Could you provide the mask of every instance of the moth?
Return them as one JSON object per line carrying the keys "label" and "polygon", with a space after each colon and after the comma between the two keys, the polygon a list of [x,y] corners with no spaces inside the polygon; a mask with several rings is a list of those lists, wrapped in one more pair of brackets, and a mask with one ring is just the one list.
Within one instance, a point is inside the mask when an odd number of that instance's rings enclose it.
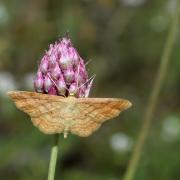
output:
{"label": "moth", "polygon": [[34,92],[20,91],[9,91],[8,94],[14,102],[18,108],[28,114],[31,118],[33,124],[41,131],[46,134],[63,133],[65,138],[66,138],[69,132],[77,135],[81,137],[86,137],[90,135],[95,131],[100,128],[101,125],[106,121],[116,117],[123,111],[131,106],[131,102],[127,100],[123,99],[115,98],[78,98],[71,96],[66,97],[44,94]]}

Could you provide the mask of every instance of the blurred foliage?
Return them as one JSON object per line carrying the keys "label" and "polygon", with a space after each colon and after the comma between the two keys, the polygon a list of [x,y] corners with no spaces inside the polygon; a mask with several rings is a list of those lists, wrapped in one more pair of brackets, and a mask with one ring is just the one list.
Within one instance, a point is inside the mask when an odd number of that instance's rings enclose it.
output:
{"label": "blurred foliage", "polygon": [[[52,137],[41,133],[33,127],[29,117],[15,108],[14,104],[7,98],[6,91],[14,89],[32,90],[32,75],[37,69],[37,65],[48,45],[64,35],[67,30],[80,53],[87,61],[92,59],[88,66],[90,74],[96,73],[96,79],[90,96],[103,97],[122,97],[133,101],[133,107],[114,120],[106,123],[95,133],[87,138],[81,138],[71,135],[65,140],[61,137],[56,179],[71,180],[113,180],[120,179],[125,172],[130,155],[142,122],[142,118],[152,86],[166,38],[176,0],[76,0],[72,1],[58,0],[33,0],[29,1],[15,0],[1,0],[0,5],[0,148],[0,179],[13,180],[46,179],[47,174]],[[144,149],[139,168],[135,180],[161,180],[180,180],[180,158],[179,154],[180,148],[180,70],[180,34],[178,33],[172,59],[162,92],[149,137]]]}

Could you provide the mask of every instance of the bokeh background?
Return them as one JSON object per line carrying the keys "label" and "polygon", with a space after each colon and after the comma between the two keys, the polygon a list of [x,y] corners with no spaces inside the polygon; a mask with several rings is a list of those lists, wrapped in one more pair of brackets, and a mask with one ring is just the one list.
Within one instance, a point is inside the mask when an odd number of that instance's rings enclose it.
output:
{"label": "bokeh background", "polygon": [[[0,179],[7,180],[46,180],[52,140],[52,136],[42,134],[33,126],[28,116],[17,109],[7,96],[6,91],[15,89],[33,91],[33,85],[32,80],[38,64],[49,44],[62,37],[68,29],[75,47],[86,61],[91,60],[88,66],[89,74],[97,74],[91,93],[91,97],[120,97],[130,99],[133,103],[133,107],[122,113],[120,117],[105,123],[98,131],[88,138],[81,138],[71,135],[65,140],[61,135],[59,144],[60,148],[56,174],[56,179],[69,180],[116,180],[121,179],[127,168],[127,164],[143,121],[144,112],[153,86],[169,28],[176,4],[176,0],[76,0],[72,1],[64,0],[33,0],[29,1],[17,0],[0,0],[0,7]],[[145,145],[136,175],[134,180],[180,180],[180,174],[180,92],[180,31],[178,31],[174,48],[165,82],[160,97],[149,135]]]}

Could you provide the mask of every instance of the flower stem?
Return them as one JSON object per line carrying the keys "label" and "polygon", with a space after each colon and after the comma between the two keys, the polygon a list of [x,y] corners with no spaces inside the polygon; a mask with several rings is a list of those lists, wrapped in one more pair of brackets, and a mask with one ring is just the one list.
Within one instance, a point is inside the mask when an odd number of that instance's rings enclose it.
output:
{"label": "flower stem", "polygon": [[54,142],[51,150],[51,154],[49,166],[48,176],[48,180],[54,180],[55,174],[56,164],[58,152],[58,148],[59,134],[55,134],[54,137]]}
{"label": "flower stem", "polygon": [[170,57],[173,47],[174,44],[177,31],[178,24],[178,20],[180,8],[180,1],[178,0],[176,5],[176,9],[173,17],[172,18],[172,25],[169,31],[167,39],[162,56],[159,68],[154,86],[154,87],[150,96],[144,118],[140,133],[139,134],[136,145],[135,145],[133,153],[128,165],[127,170],[123,179],[124,180],[132,180],[134,177],[137,169],[143,146],[147,137],[150,127],[151,123],[155,110],[158,99],[163,83],[167,70],[170,59]]}

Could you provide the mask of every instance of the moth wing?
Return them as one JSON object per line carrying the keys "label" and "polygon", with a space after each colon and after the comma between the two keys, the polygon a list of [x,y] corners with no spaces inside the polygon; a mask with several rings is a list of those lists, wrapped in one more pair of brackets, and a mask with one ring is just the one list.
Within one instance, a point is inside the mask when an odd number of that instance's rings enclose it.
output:
{"label": "moth wing", "polygon": [[35,126],[39,128],[39,130],[47,134],[61,133],[64,129],[64,124],[59,120],[64,118],[62,116],[61,118],[61,113],[59,113],[59,112],[62,106],[63,107],[65,102],[62,100],[65,98],[58,96],[48,95],[39,93],[22,91],[10,91],[12,92],[8,92],[8,94],[15,103],[17,107],[18,108],[26,113],[30,116],[32,121]]}
{"label": "moth wing", "polygon": [[77,101],[77,107],[79,110],[80,114],[76,122],[71,128],[71,133],[76,134],[80,136],[85,137],[90,135],[100,127],[102,123],[113,118],[117,117],[121,112],[125,110],[131,106],[131,102],[127,101],[129,100],[114,98],[78,98]]}

